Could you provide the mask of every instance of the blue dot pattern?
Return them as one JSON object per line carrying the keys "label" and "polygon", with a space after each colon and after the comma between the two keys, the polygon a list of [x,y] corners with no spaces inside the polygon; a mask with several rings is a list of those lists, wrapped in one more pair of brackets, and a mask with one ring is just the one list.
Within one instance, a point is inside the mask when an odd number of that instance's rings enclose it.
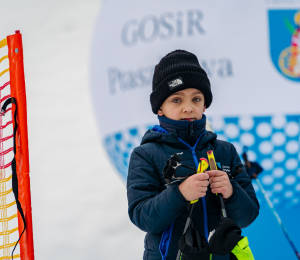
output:
{"label": "blue dot pattern", "polygon": [[[241,155],[243,151],[243,146],[249,147],[248,154],[249,161],[257,161],[265,170],[258,176],[272,202],[277,207],[289,208],[298,205],[300,201],[300,177],[299,162],[300,158],[299,147],[299,129],[300,115],[276,115],[274,116],[269,116],[253,117],[249,116],[239,117],[214,117],[210,118],[212,122],[212,126],[219,139],[222,139],[232,143],[236,148],[237,152]],[[266,202],[254,179],[253,186],[262,207]]]}
{"label": "blue dot pattern", "polygon": [[134,148],[140,145],[142,138],[146,131],[152,128],[155,124],[154,122],[153,125],[149,125],[144,127],[136,127],[127,129],[119,133],[114,134],[106,136],[104,142],[106,149],[113,164],[117,169],[117,171],[121,174],[122,178],[126,179],[127,178],[130,156]]}
{"label": "blue dot pattern", "polygon": [[[219,139],[231,142],[235,147],[240,156],[243,151],[243,146],[248,146],[248,157],[250,161],[257,161],[264,169],[259,178],[272,202],[277,207],[289,208],[299,206],[300,200],[300,172],[299,165],[300,155],[299,142],[300,138],[299,131],[300,115],[275,115],[255,117],[251,116],[235,117],[210,117],[212,126]],[[134,148],[139,145],[144,134],[148,129],[152,128],[155,123],[154,124],[140,127],[134,127],[121,132],[106,136],[104,143],[110,158],[120,174],[126,180],[130,155]],[[266,203],[254,179],[253,186],[262,207]]]}

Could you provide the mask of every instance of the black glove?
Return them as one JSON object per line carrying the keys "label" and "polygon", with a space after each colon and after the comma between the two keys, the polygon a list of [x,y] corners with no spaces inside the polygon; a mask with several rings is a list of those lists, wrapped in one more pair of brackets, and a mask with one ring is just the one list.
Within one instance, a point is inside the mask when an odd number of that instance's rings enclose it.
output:
{"label": "black glove", "polygon": [[210,238],[209,243],[209,250],[214,256],[214,254],[219,255],[228,255],[242,238],[241,234],[241,230],[235,223],[232,219],[228,218],[223,218],[220,222],[212,237]]}
{"label": "black glove", "polygon": [[205,237],[197,232],[194,228],[190,227],[189,227],[184,235],[183,234],[179,240],[178,245],[178,246],[182,254],[182,260],[209,260],[210,257],[209,246],[207,242]]}

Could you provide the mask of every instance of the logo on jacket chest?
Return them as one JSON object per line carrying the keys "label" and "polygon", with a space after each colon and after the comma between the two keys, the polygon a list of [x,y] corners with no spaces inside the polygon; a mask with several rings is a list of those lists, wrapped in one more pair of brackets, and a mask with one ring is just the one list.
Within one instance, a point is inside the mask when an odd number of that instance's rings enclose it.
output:
{"label": "logo on jacket chest", "polygon": [[225,165],[221,165],[221,163],[217,162],[216,163],[219,169],[223,169],[221,170],[227,173],[230,173],[230,167]]}

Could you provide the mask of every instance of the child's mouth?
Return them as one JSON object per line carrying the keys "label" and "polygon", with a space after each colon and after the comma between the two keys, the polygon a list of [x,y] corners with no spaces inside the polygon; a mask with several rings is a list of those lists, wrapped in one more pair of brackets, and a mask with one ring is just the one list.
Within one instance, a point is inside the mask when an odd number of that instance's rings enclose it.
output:
{"label": "child's mouth", "polygon": [[193,118],[184,118],[181,120],[192,121],[196,119]]}

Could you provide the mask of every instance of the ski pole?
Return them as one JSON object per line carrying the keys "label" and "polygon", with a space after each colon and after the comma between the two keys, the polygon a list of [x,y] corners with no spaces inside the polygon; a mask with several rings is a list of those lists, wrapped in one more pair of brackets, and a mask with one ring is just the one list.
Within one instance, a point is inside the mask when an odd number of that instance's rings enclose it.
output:
{"label": "ski pole", "polygon": [[[183,234],[185,234],[191,222],[191,219],[193,212],[195,204],[198,200],[197,198],[196,200],[190,201],[189,210],[187,220],[184,229]],[[202,173],[208,168],[208,163],[206,159],[204,158],[200,158],[200,160],[197,171],[197,174]],[[178,253],[176,259],[177,260],[179,260],[181,255],[181,252],[179,248]]]}
{"label": "ski pole", "polygon": [[[214,155],[212,150],[211,150],[207,152],[208,157],[210,166],[210,170],[217,170],[217,166],[215,160]],[[227,215],[224,202],[222,195],[223,194],[219,194],[217,192],[216,194],[218,197],[220,202],[221,210],[221,218],[226,218],[227,216]]]}
{"label": "ski pole", "polygon": [[300,258],[300,256],[295,246],[287,232],[287,231],[284,226],[281,220],[281,219],[275,209],[274,206],[271,201],[258,178],[255,179],[259,187],[259,188],[263,194],[264,197],[267,202],[268,205],[272,211],[272,212],[276,218],[278,223],[280,226],[286,238],[290,244],[296,255],[299,260]]}

